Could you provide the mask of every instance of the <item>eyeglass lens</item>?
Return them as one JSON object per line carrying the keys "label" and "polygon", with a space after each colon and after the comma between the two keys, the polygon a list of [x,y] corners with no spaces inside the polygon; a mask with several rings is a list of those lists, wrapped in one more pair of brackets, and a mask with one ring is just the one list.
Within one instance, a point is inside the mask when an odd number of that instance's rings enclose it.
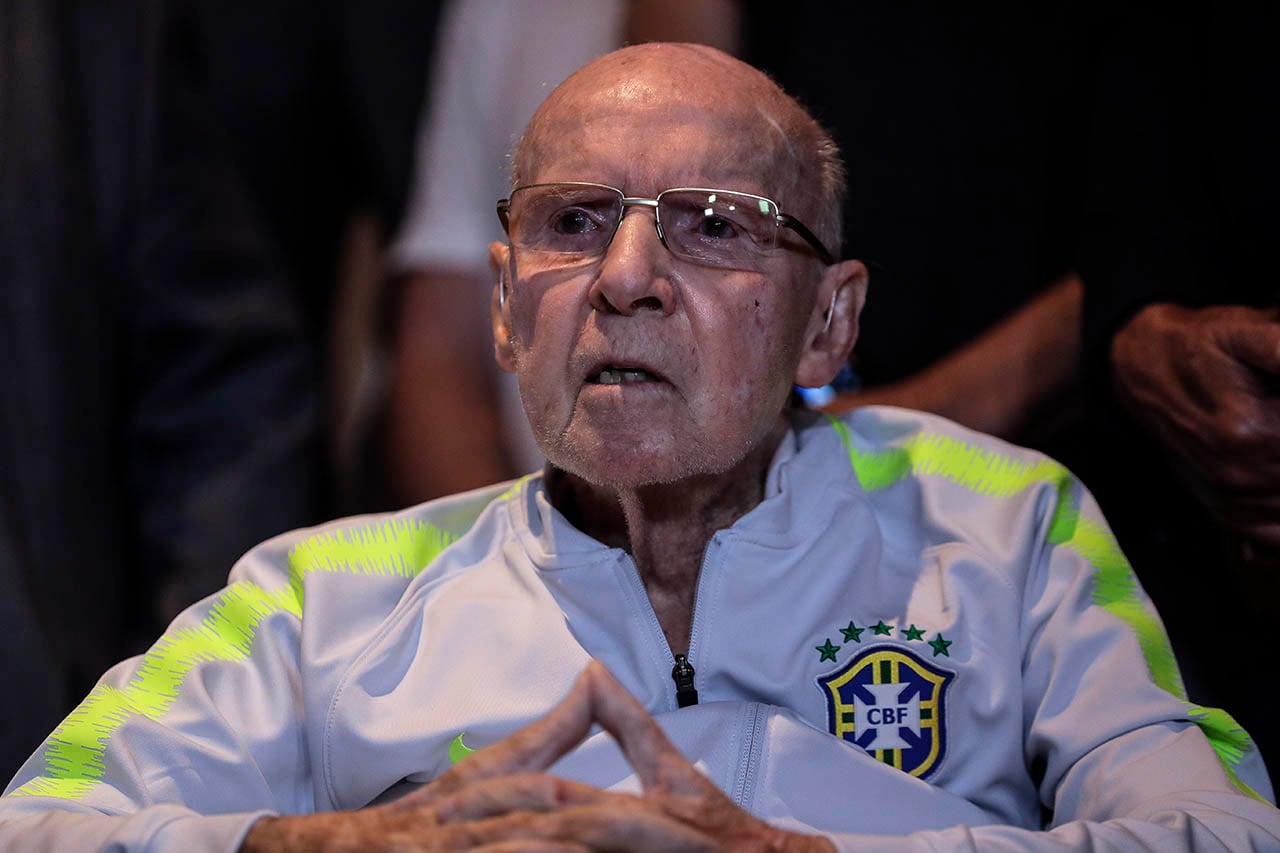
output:
{"label": "eyeglass lens", "polygon": [[677,190],[663,193],[659,200],[658,216],[666,241],[675,253],[711,262],[749,260],[774,246],[777,233],[777,210],[765,199],[719,191]]}

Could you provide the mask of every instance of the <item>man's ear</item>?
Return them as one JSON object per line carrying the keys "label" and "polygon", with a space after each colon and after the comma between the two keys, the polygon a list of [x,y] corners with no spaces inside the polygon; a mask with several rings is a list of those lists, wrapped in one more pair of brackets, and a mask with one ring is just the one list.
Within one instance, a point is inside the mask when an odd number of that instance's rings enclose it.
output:
{"label": "man's ear", "polygon": [[804,387],[820,387],[832,381],[847,360],[858,336],[860,314],[865,300],[869,273],[860,261],[846,260],[827,268],[818,289],[818,298],[810,321],[805,347],[798,364],[795,383]]}
{"label": "man's ear", "polygon": [[508,372],[515,372],[515,359],[512,343],[512,333],[510,325],[510,306],[509,301],[512,273],[510,266],[510,248],[505,244],[495,241],[489,245],[489,265],[494,281],[494,286],[491,299],[491,320],[494,343],[495,358],[500,368]]}

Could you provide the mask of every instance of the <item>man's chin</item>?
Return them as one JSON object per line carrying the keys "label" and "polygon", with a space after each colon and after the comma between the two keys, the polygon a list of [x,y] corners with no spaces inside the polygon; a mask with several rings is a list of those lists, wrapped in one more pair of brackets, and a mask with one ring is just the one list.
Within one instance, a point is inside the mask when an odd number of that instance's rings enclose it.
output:
{"label": "man's chin", "polygon": [[706,465],[693,464],[699,457],[690,447],[682,448],[663,445],[642,447],[624,441],[594,441],[543,448],[547,458],[554,466],[600,489],[612,491],[629,490],[674,483],[706,471]]}
{"label": "man's chin", "polygon": [[586,459],[574,457],[558,462],[553,460],[554,465],[599,489],[615,492],[636,490],[649,487],[675,484],[704,472],[683,466],[673,465],[671,456],[659,456],[648,458],[634,457],[630,458]]}
{"label": "man's chin", "polygon": [[565,431],[549,443],[540,443],[546,457],[552,465],[600,490],[615,492],[667,486],[677,486],[733,472],[737,476],[755,477],[761,473],[756,468],[767,466],[787,424],[785,417],[768,433],[754,440],[742,435],[720,435],[715,442],[705,435],[675,434],[669,429],[654,429],[624,437],[615,433]]}
{"label": "man's chin", "polygon": [[714,455],[692,452],[693,448],[687,446],[683,448],[644,451],[633,448],[608,452],[558,454],[547,456],[554,466],[604,492],[617,493],[667,487],[680,487],[684,484],[692,485],[707,478],[713,478],[734,470],[744,454],[728,454]]}

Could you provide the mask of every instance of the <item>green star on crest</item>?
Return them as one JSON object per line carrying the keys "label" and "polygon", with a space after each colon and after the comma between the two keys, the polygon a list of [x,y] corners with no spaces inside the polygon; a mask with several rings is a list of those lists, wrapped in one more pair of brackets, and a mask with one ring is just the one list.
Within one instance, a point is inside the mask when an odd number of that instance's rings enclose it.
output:
{"label": "green star on crest", "polygon": [[826,638],[823,645],[814,648],[821,653],[819,663],[829,660],[836,663],[836,653],[841,647],[832,644],[828,637]]}
{"label": "green star on crest", "polygon": [[949,657],[948,647],[954,642],[944,639],[940,632],[934,639],[927,642],[933,649],[933,653],[934,657],[941,655]]}
{"label": "green star on crest", "polygon": [[924,632],[922,629],[918,629],[913,622],[907,629],[900,629],[909,641],[912,640],[922,640]]}
{"label": "green star on crest", "polygon": [[882,619],[877,624],[871,627],[875,635],[880,636],[889,636],[892,632],[892,626],[886,625]]}
{"label": "green star on crest", "polygon": [[860,642],[860,634],[867,629],[857,627],[851,619],[847,627],[838,629],[844,634],[844,642]]}

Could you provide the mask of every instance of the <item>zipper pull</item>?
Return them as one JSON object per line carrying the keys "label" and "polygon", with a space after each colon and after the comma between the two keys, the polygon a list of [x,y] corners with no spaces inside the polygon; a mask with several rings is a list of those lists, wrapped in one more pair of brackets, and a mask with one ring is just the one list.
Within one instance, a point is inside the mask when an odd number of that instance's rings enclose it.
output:
{"label": "zipper pull", "polygon": [[676,695],[678,706],[682,708],[698,703],[698,695],[694,683],[695,669],[689,664],[685,654],[674,655],[675,665],[672,670],[672,677],[676,686]]}

